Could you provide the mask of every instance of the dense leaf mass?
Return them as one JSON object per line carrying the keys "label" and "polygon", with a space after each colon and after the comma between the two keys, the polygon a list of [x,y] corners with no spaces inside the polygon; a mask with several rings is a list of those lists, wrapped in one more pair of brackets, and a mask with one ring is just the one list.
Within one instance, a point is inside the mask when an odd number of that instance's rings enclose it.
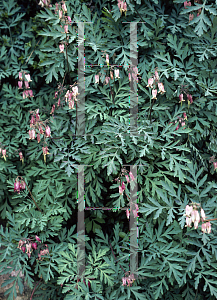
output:
{"label": "dense leaf mass", "polygon": [[[208,219],[215,219],[217,215],[216,177],[217,133],[217,1],[151,0],[93,0],[42,1],[9,0],[0,2],[0,153],[0,212],[1,216],[0,241],[1,275],[20,268],[33,292],[33,299],[71,300],[76,299],[138,299],[211,300],[217,298],[216,260],[217,256],[216,220],[211,221],[212,227],[211,233],[202,233],[200,221],[198,228],[186,226],[185,208],[190,202],[200,203]],[[77,233],[79,221],[79,204],[85,216],[85,254],[79,246],[82,235]],[[23,284],[18,274],[3,284],[15,283],[7,292],[8,300],[17,296],[15,284],[22,294]],[[133,197],[137,197],[138,219],[133,215],[136,210],[126,211]],[[85,257],[85,276],[77,281],[78,269]],[[139,261],[135,280],[131,269],[136,254]],[[85,202],[79,202],[78,197],[83,189]],[[85,128],[81,135],[78,128]],[[137,228],[131,226],[135,220]]]}

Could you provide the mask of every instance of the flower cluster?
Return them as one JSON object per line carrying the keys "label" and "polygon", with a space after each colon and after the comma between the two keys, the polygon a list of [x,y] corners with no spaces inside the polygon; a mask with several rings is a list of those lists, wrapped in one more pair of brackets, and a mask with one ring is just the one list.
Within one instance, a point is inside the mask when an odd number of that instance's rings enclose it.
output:
{"label": "flower cluster", "polygon": [[[164,90],[164,86],[163,83],[159,82],[159,76],[157,70],[155,70],[155,75],[148,79],[148,83],[147,87],[153,88],[152,89],[152,97],[153,95],[152,99],[157,99],[157,93],[163,94],[167,91]],[[158,92],[157,90],[157,85],[159,90]]]}
{"label": "flower cluster", "polygon": [[[64,15],[67,13],[67,9],[66,5],[64,1],[62,1],[62,6],[60,3],[56,3],[55,13],[56,15],[58,10],[58,15],[60,20],[64,22],[64,32],[62,33],[69,33],[68,29],[68,25],[71,25],[72,22],[71,17]],[[62,46],[61,47],[63,48],[60,48],[60,52],[63,52],[64,48],[64,45],[63,44],[58,47]],[[59,26],[62,28],[62,25]]]}
{"label": "flower cluster", "polygon": [[[184,4],[184,8],[186,9],[191,6],[191,2],[185,1]],[[194,19],[194,14],[189,14],[189,22]],[[201,13],[201,8],[199,8],[197,14],[197,18]],[[195,0],[195,3],[201,3],[201,1],[199,0]]]}
{"label": "flower cluster", "polygon": [[[121,185],[119,187],[119,193],[122,195],[126,187],[125,188],[124,180]],[[129,172],[130,177],[132,181],[136,179],[134,177],[132,173],[132,172]],[[129,176],[127,175],[125,175],[127,182],[128,184],[130,181]],[[124,168],[122,171],[123,172],[125,172],[123,173],[127,172]],[[120,180],[119,179],[115,179],[118,180],[120,183]]]}
{"label": "flower cluster", "polygon": [[25,182],[22,178],[22,180],[17,179],[19,178],[17,177],[14,184],[14,192],[18,192],[18,194],[20,194],[20,190],[24,190],[26,186]]}
{"label": "flower cluster", "polygon": [[28,89],[30,88],[28,83],[32,81],[30,77],[30,74],[26,74],[26,72],[25,71],[21,71],[20,73],[19,71],[19,78],[18,85],[18,89],[22,89],[23,87],[23,83],[24,81],[25,89],[23,92],[23,99],[25,99],[29,97],[34,97],[33,95],[33,91]]}
{"label": "flower cluster", "polygon": [[[136,77],[138,76],[136,75],[141,73],[138,73],[138,69],[135,65],[133,68],[133,73],[132,74],[133,80],[138,82],[138,78],[142,78],[140,77]],[[131,75],[129,72],[128,76],[130,83],[131,81]]]}
{"label": "flower cluster", "polygon": [[[182,123],[181,124],[182,127],[185,126],[185,120],[187,120],[187,116],[185,112],[184,111],[183,116],[185,118],[177,117],[179,119],[179,123]],[[172,123],[174,125],[178,122],[176,119],[175,123],[169,122],[170,125]],[[179,129],[179,124],[178,124],[176,128],[174,129],[177,130]],[[183,128],[185,129],[185,127]]]}
{"label": "flower cluster", "polygon": [[[30,114],[32,114],[30,122],[30,128],[32,128],[33,129],[29,130],[29,138],[30,140],[35,139],[36,131],[37,129],[38,131],[37,136],[37,140],[39,144],[41,138],[40,135],[41,134],[45,136],[43,138],[52,136],[51,135],[51,132],[50,127],[45,125],[44,123],[48,122],[46,121],[40,121],[39,109],[35,110],[37,111],[30,111]],[[44,161],[46,162],[46,155],[49,154],[47,145],[46,147],[42,147],[42,149],[44,157]],[[44,131],[42,127],[44,127],[45,131],[45,135],[44,134]]]}
{"label": "flower cluster", "polygon": [[186,223],[185,227],[191,227],[192,221],[194,224],[194,228],[197,229],[198,227],[199,222],[202,221],[202,232],[207,233],[205,232],[210,233],[211,231],[211,226],[210,222],[208,222],[204,223],[204,222],[206,218],[204,210],[201,207],[201,218],[198,211],[198,206],[200,206],[200,204],[196,203],[192,203],[192,205],[187,205],[185,209],[185,213],[184,216],[186,216]]}
{"label": "flower cluster", "polygon": [[65,95],[65,100],[67,104],[68,101],[69,109],[74,109],[74,102],[77,101],[78,101],[77,96],[78,95],[81,93],[78,93],[78,86],[72,86],[71,84],[70,89],[69,91],[68,89]]}
{"label": "flower cluster", "polygon": [[[34,243],[32,238],[25,239],[24,241],[22,240],[19,241],[17,249],[18,247],[24,254],[26,250],[26,252],[29,258],[31,257],[31,253],[33,252],[33,248],[35,250],[37,250],[38,246],[37,242],[41,243],[41,242],[40,238],[36,235],[35,234],[35,239],[36,241]],[[42,250],[41,248],[40,253],[38,253],[38,259],[41,260],[41,255],[45,255],[49,253],[49,250],[47,244],[45,244],[45,246],[46,248]]]}
{"label": "flower cluster", "polygon": [[122,16],[122,12],[125,12],[125,16],[126,16],[127,8],[127,3],[124,1],[118,0],[118,7],[120,11],[120,12]]}
{"label": "flower cluster", "polygon": [[[192,95],[188,94],[187,93],[188,106],[193,103]],[[182,107],[182,102],[184,102],[185,101],[183,97],[183,93],[179,95],[179,101],[180,99],[179,104],[180,102]]]}
{"label": "flower cluster", "polygon": [[129,287],[133,285],[131,284],[135,281],[134,274],[132,274],[127,277],[123,277],[122,280],[123,283],[122,286],[125,286],[127,281],[127,286]]}

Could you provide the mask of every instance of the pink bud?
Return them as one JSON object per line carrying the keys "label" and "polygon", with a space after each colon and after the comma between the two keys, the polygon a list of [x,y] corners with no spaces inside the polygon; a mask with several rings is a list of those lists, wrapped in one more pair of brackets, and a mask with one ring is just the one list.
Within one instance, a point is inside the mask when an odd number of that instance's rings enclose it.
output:
{"label": "pink bud", "polygon": [[159,76],[157,71],[155,71],[155,80],[159,81],[157,80],[159,80]]}
{"label": "pink bud", "polygon": [[48,126],[47,125],[45,132],[46,137],[50,137],[51,135],[50,127]]}
{"label": "pink bud", "polygon": [[123,193],[123,190],[121,186],[119,186],[119,192],[122,196]]}
{"label": "pink bud", "polygon": [[22,246],[21,249],[24,254],[25,252],[25,246]]}
{"label": "pink bud", "polygon": [[37,134],[37,140],[39,144],[40,141],[40,133]]}
{"label": "pink bud", "polygon": [[22,80],[22,72],[19,72],[19,79]]}
{"label": "pink bud", "polygon": [[124,182],[122,182],[122,187],[121,185],[123,191],[124,189],[125,191],[125,187],[126,189]]}
{"label": "pink bud", "polygon": [[35,234],[35,239],[39,242],[41,242],[40,238],[36,235]]}
{"label": "pink bud", "polygon": [[70,24],[72,21],[70,17],[69,16],[67,17]]}
{"label": "pink bud", "polygon": [[126,214],[126,215],[129,220],[130,213],[127,207]]}
{"label": "pink bud", "polygon": [[66,3],[62,4],[62,8],[64,12],[67,12],[67,9],[65,4]]}
{"label": "pink bud", "polygon": [[57,92],[56,90],[54,98],[57,98],[58,94],[58,90]]}
{"label": "pink bud", "polygon": [[25,83],[25,88],[28,89],[29,89],[29,82],[27,81],[23,82]]}
{"label": "pink bud", "polygon": [[201,217],[204,221],[206,217],[205,214],[204,210],[201,208]]}
{"label": "pink bud", "polygon": [[23,82],[22,81],[18,81],[18,89],[22,89],[22,84]]}
{"label": "pink bud", "polygon": [[35,119],[33,114],[30,121],[30,124],[35,124]]}
{"label": "pink bud", "polygon": [[61,102],[61,99],[59,97],[57,106],[59,107]]}
{"label": "pink bud", "polygon": [[55,110],[55,104],[54,106],[53,104],[52,109],[50,114],[53,114]]}

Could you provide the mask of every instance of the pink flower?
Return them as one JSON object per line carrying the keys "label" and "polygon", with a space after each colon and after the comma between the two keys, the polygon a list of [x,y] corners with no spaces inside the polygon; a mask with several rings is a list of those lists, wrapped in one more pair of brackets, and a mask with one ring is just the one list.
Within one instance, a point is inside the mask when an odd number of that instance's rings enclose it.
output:
{"label": "pink flower", "polygon": [[183,114],[185,120],[187,120],[187,116],[185,112]]}
{"label": "pink flower", "polygon": [[192,96],[193,95],[187,94],[188,102],[190,102],[191,105],[193,103]]}
{"label": "pink flower", "polygon": [[189,2],[185,1],[184,4],[184,8],[187,9],[187,6],[191,6],[191,2]]}
{"label": "pink flower", "polygon": [[109,56],[110,55],[106,54],[106,59],[107,67],[109,64]]}
{"label": "pink flower", "polygon": [[217,168],[217,162],[213,162],[214,170],[214,172]]}
{"label": "pink flower", "polygon": [[29,130],[29,139],[32,139],[30,140],[35,139],[35,130],[33,129],[31,130]]}
{"label": "pink flower", "polygon": [[22,180],[20,183],[20,189],[23,190],[25,189],[26,185],[24,181]]}
{"label": "pink flower", "polygon": [[64,32],[67,33],[68,33],[68,25],[64,25]]}
{"label": "pink flower", "polygon": [[148,81],[148,85],[146,87],[154,88],[153,87],[154,79],[153,78],[149,78]]}
{"label": "pink flower", "polygon": [[31,122],[29,123],[34,125],[35,123],[35,119],[33,114],[30,121]]}
{"label": "pink flower", "polygon": [[37,133],[37,140],[39,144],[40,141],[40,133]]}
{"label": "pink flower", "polygon": [[187,217],[186,219],[186,223],[185,227],[191,227],[191,226],[192,221],[191,218]]}
{"label": "pink flower", "polygon": [[35,239],[39,242],[41,242],[40,238],[36,235],[35,234]]}
{"label": "pink flower", "polygon": [[67,17],[70,24],[72,21],[70,17],[69,16]]}
{"label": "pink flower", "polygon": [[63,2],[62,7],[63,10],[66,14],[67,10],[65,3],[64,4]]}
{"label": "pink flower", "polygon": [[[185,122],[181,122],[181,126],[185,126]],[[185,129],[185,128],[184,127],[184,129]]]}
{"label": "pink flower", "polygon": [[159,76],[157,71],[155,71],[155,80],[158,81],[159,80]]}
{"label": "pink flower", "polygon": [[[31,252],[32,248],[32,243],[28,243],[30,244],[26,244],[27,252],[26,251],[27,255],[29,253],[31,255],[32,250]],[[30,256],[29,255],[29,257],[30,257]]]}
{"label": "pink flower", "polygon": [[54,106],[53,104],[52,109],[50,114],[53,114],[55,110],[55,104]]}
{"label": "pink flower", "polygon": [[51,135],[50,127],[48,126],[47,125],[45,132],[46,137],[50,137]]}
{"label": "pink flower", "polygon": [[119,69],[116,69],[114,70],[115,74],[115,78],[120,78],[119,75]]}
{"label": "pink flower", "polygon": [[22,80],[22,72],[19,72],[19,79]]}
{"label": "pink flower", "polygon": [[179,103],[183,101],[186,101],[184,100],[183,99],[183,94],[180,94],[179,97],[179,101],[180,99]]}
{"label": "pink flower", "polygon": [[20,240],[18,244],[18,245],[17,249],[18,248],[21,250],[22,245],[23,247],[24,241]]}
{"label": "pink flower", "polygon": [[44,157],[44,161],[46,162],[46,155],[51,153],[47,152],[49,151],[47,145],[46,147],[42,147],[42,149]]}
{"label": "pink flower", "polygon": [[201,208],[201,215],[202,221],[204,221],[206,217],[205,214],[204,210]]}
{"label": "pink flower", "polygon": [[190,216],[193,210],[193,207],[188,205],[187,205],[185,209],[185,216]]}
{"label": "pink flower", "polygon": [[20,160],[23,160],[23,156],[22,152],[19,152]]}
{"label": "pink flower", "polygon": [[18,81],[18,89],[22,89],[22,84],[23,82],[22,81]]}
{"label": "pink flower", "polygon": [[197,229],[198,228],[198,224],[199,222],[198,221],[194,221],[194,228]]}
{"label": "pink flower", "polygon": [[127,182],[130,183],[130,180],[128,175],[125,175]]}
{"label": "pink flower", "polygon": [[[64,44],[61,44],[59,45],[60,53],[64,53]],[[55,93],[56,95],[56,92]],[[55,98],[56,98],[56,97],[55,96]]]}
{"label": "pink flower", "polygon": [[121,185],[123,191],[124,189],[125,191],[125,187],[126,189],[124,182],[122,182],[122,187]]}
{"label": "pink flower", "polygon": [[6,155],[8,157],[6,154],[6,149],[2,149],[2,155],[4,156],[2,156],[6,162]]}
{"label": "pink flower", "polygon": [[121,186],[119,186],[119,192],[121,196],[123,194],[123,190]]}
{"label": "pink flower", "polygon": [[21,248],[22,252],[25,253],[25,246],[24,246],[22,247]]}
{"label": "pink flower", "polygon": [[158,99],[156,97],[157,93],[157,89],[153,90],[152,91],[152,97],[153,95],[152,99]]}
{"label": "pink flower", "polygon": [[95,83],[99,83],[99,75],[95,75]]}
{"label": "pink flower", "polygon": [[43,127],[39,126],[39,131],[42,135],[44,133],[42,128]]}
{"label": "pink flower", "polygon": [[59,10],[59,19],[61,19],[63,14],[62,10]]}
{"label": "pink flower", "polygon": [[202,232],[205,233],[206,233],[206,224],[208,223],[203,223],[202,226]]}
{"label": "pink flower", "polygon": [[31,82],[32,81],[30,77],[30,74],[25,74],[25,77],[28,82]]}
{"label": "pink flower", "polygon": [[106,76],[105,79],[106,84],[105,82],[106,85],[109,83],[110,77]]}
{"label": "pink flower", "polygon": [[121,285],[124,286],[126,285],[126,277],[123,277],[122,280],[123,284]]}
{"label": "pink flower", "polygon": [[209,234],[211,231],[211,224],[212,223],[208,222],[206,224],[207,233]]}
{"label": "pink flower", "polygon": [[58,94],[58,90],[57,92],[56,90],[54,98],[57,98]]}
{"label": "pink flower", "polygon": [[189,14],[189,23],[192,19],[193,21],[194,15],[193,14]]}
{"label": "pink flower", "polygon": [[57,106],[59,107],[61,102],[61,99],[59,97]]}
{"label": "pink flower", "polygon": [[167,92],[164,90],[164,85],[162,83],[158,83],[159,93],[163,94],[163,93]]}
{"label": "pink flower", "polygon": [[29,82],[27,81],[23,82],[25,83],[25,88],[28,89],[29,89]]}
{"label": "pink flower", "polygon": [[74,109],[74,100],[70,101],[69,102],[69,109]]}
{"label": "pink flower", "polygon": [[36,243],[32,243],[32,248],[36,250],[37,250],[37,243],[35,242]]}
{"label": "pink flower", "polygon": [[28,90],[29,96],[31,97],[35,97],[33,95],[33,91],[32,90]]}
{"label": "pink flower", "polygon": [[135,178],[132,173],[133,172],[129,172],[129,173],[131,180],[135,180]]}
{"label": "pink flower", "polygon": [[129,72],[128,76],[130,82],[131,80],[131,74]]}
{"label": "pink flower", "polygon": [[126,215],[129,220],[130,213],[128,209],[126,211]]}
{"label": "pink flower", "polygon": [[199,213],[197,210],[193,210],[191,214],[191,218],[192,222],[196,222],[194,221],[199,222],[200,222],[200,218]]}

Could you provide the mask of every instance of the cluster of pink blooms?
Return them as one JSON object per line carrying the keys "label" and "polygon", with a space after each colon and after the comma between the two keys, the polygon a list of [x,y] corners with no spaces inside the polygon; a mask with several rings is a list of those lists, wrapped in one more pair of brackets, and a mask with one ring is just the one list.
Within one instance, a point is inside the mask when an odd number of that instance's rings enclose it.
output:
{"label": "cluster of pink blooms", "polygon": [[[51,131],[49,126],[45,126],[43,122],[44,121],[40,121],[39,110],[38,108],[36,111],[30,111],[32,114],[30,122],[30,128],[32,128],[33,129],[29,130],[29,139],[31,140],[35,139],[36,129],[38,129],[37,138],[38,144],[40,141],[40,134],[44,134],[44,132],[42,126],[45,128],[45,137],[50,137],[51,135]],[[46,147],[42,147],[42,149],[44,157],[44,161],[46,162],[46,155],[49,154],[48,150],[49,152],[47,145]]]}
{"label": "cluster of pink blooms", "polygon": [[[119,186],[119,194],[120,192],[121,196],[126,188],[123,180],[122,185]],[[130,177],[132,181],[136,179],[134,177],[132,173],[132,172],[129,172]],[[130,183],[130,180],[128,175],[125,175],[127,182],[128,183]]]}
{"label": "cluster of pink blooms", "polygon": [[123,283],[122,286],[125,286],[127,281],[127,286],[129,287],[133,285],[131,284],[135,281],[134,274],[132,274],[127,277],[123,277],[122,280]]}
{"label": "cluster of pink blooms", "polygon": [[127,3],[124,1],[118,0],[118,7],[120,11],[120,12],[122,16],[122,12],[125,12],[125,16],[126,16],[127,8]]}
{"label": "cluster of pink blooms", "polygon": [[14,192],[18,192],[18,194],[20,194],[20,190],[24,190],[26,186],[25,182],[22,178],[22,180],[17,179],[19,178],[17,177],[14,184]]}
{"label": "cluster of pink blooms", "polygon": [[[31,253],[33,252],[33,248],[35,250],[37,250],[37,242],[35,242],[33,243],[31,238],[27,238],[29,239],[25,239],[25,241],[21,240],[19,241],[17,249],[18,247],[24,254],[26,249],[27,250],[26,252],[29,258],[31,257]],[[41,260],[41,256],[49,253],[49,250],[47,244],[45,244],[46,249],[40,250],[40,253],[38,253],[38,259]],[[40,244],[41,242],[40,238],[36,235],[35,234],[35,238]],[[43,257],[42,259],[44,259]]]}
{"label": "cluster of pink blooms", "polygon": [[[157,70],[155,70],[155,75],[152,77],[148,79],[148,83],[147,87],[153,88],[152,89],[152,97],[153,95],[152,99],[157,99],[157,93],[164,94],[166,91],[165,92],[163,83],[159,82],[159,76]],[[157,92],[157,88],[156,88],[158,85],[159,91]]]}
{"label": "cluster of pink blooms", "polygon": [[[188,106],[193,103],[192,95],[188,94],[187,93]],[[184,102],[185,101],[183,97],[183,94],[180,94],[179,97],[179,101],[180,99],[179,104],[180,102],[182,106],[182,102]]]}
{"label": "cluster of pink blooms", "polygon": [[[187,120],[187,116],[185,112],[184,111],[183,116],[185,118],[177,117],[179,119],[179,123],[182,123],[181,124],[181,126],[185,126],[185,120]],[[172,123],[174,126],[177,122],[177,121],[176,119],[175,123],[169,122],[170,125]],[[179,124],[178,124],[176,128],[174,129],[177,130],[179,129]],[[185,130],[185,127],[184,128]]]}
{"label": "cluster of pink blooms", "polygon": [[[137,74],[141,74],[139,73],[138,72],[138,68],[135,66],[134,65],[132,74],[133,80],[138,82],[138,79]],[[130,83],[131,81],[131,75],[129,72],[128,76]],[[139,78],[141,78],[140,76]]]}
{"label": "cluster of pink blooms", "polygon": [[[185,1],[184,4],[184,8],[186,9],[191,6],[191,2]],[[189,22],[194,19],[194,14],[189,14]],[[201,13],[201,9],[202,8],[198,9],[197,16],[198,17]],[[197,3],[201,3],[201,1],[199,0],[194,1]]]}
{"label": "cluster of pink blooms", "polygon": [[201,205],[197,203],[193,203],[192,206],[187,205],[185,209],[185,213],[184,216],[186,216],[186,223],[185,227],[191,227],[192,221],[194,224],[194,228],[197,229],[198,227],[199,222],[202,221],[202,232],[207,233],[205,232],[210,233],[211,231],[211,226],[210,222],[206,222],[204,223],[206,217],[205,214],[204,210],[201,207],[201,218],[197,209]]}
{"label": "cluster of pink blooms", "polygon": [[[56,6],[55,9],[55,13],[56,15],[58,10],[59,19],[63,21],[64,21],[64,32],[62,33],[69,33],[68,29],[68,25],[71,25],[72,21],[70,16],[68,16],[64,15],[67,13],[67,9],[66,5],[64,1],[61,1],[62,5],[60,3],[56,3],[55,6]],[[60,53],[63,52],[64,52],[64,44],[60,44],[62,45],[59,45],[60,49]],[[62,28],[62,25],[59,26]]]}
{"label": "cluster of pink blooms", "polygon": [[215,156],[211,156],[213,157],[210,157],[210,162],[209,160],[210,164],[212,161],[214,168],[214,172],[217,168],[217,161],[215,161]]}
{"label": "cluster of pink blooms", "polygon": [[30,77],[30,74],[25,74],[27,73],[22,71],[20,72],[19,73],[19,78],[18,85],[18,89],[22,89],[23,87],[23,83],[24,81],[25,89],[23,92],[23,99],[25,99],[29,97],[30,95],[30,97],[34,97],[33,95],[33,91],[28,89],[30,88],[28,83],[32,81]]}

